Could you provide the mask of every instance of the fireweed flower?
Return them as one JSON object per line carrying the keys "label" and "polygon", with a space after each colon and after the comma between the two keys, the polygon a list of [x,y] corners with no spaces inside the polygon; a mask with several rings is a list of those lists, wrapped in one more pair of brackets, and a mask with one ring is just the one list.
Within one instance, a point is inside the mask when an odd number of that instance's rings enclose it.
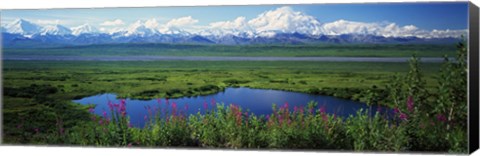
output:
{"label": "fireweed flower", "polygon": [[395,114],[398,114],[400,112],[398,108],[396,106],[393,110]]}
{"label": "fireweed flower", "polygon": [[111,101],[108,101],[108,106],[111,111],[113,111],[113,105]]}
{"label": "fireweed flower", "polygon": [[407,100],[407,108],[409,112],[413,112],[414,108],[414,104],[413,97],[411,96],[409,96]]}
{"label": "fireweed flower", "polygon": [[447,118],[442,114],[437,114],[436,117],[438,121],[445,122],[447,121]]}
{"label": "fireweed flower", "polygon": [[92,107],[90,107],[89,110],[90,113],[94,113],[94,108]]}
{"label": "fireweed flower", "polygon": [[208,105],[206,101],[203,103],[203,109],[204,107],[205,111],[208,109]]}
{"label": "fireweed flower", "polygon": [[213,98],[212,97],[211,103],[212,109],[216,104],[216,100]]}
{"label": "fireweed flower", "polygon": [[177,110],[177,104],[174,102],[172,102],[172,112],[175,117]]}
{"label": "fireweed flower", "polygon": [[319,112],[322,114],[326,113],[325,105],[323,105],[323,106],[319,108]]}
{"label": "fireweed flower", "polygon": [[39,128],[35,128],[34,131],[37,133],[39,133]]}
{"label": "fireweed flower", "polygon": [[408,116],[404,113],[400,113],[400,114],[399,118],[403,120],[407,120]]}

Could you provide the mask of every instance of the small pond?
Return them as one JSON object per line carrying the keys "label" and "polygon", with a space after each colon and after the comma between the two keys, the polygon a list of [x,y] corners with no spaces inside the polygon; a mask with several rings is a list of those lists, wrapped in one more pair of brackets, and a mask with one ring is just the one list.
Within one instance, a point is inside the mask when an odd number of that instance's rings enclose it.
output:
{"label": "small pond", "polygon": [[[210,110],[216,108],[215,103],[222,103],[226,106],[233,104],[239,105],[244,110],[249,110],[249,112],[258,115],[264,115],[273,113],[272,108],[272,104],[276,104],[278,108],[288,102],[289,110],[293,111],[295,107],[306,107],[309,102],[313,101],[318,103],[316,110],[321,107],[325,108],[327,114],[335,114],[338,116],[347,117],[350,115],[355,115],[357,110],[362,109],[367,109],[371,108],[364,103],[328,96],[316,95],[302,93],[276,90],[256,89],[242,87],[240,88],[227,88],[222,92],[214,94],[202,96],[177,98],[168,100],[163,98],[159,99],[146,100],[126,99],[126,111],[133,126],[138,127],[143,127],[145,122],[144,118],[148,113],[147,108],[163,110],[166,108],[171,110],[171,104],[176,103],[178,111],[188,114],[199,113],[205,113],[205,109]],[[109,101],[113,103],[121,103],[115,94],[109,94],[107,93],[83,98],[78,100],[73,101],[81,104],[95,104],[94,114],[102,116],[105,111],[110,117],[110,110],[108,105]],[[372,110],[377,110],[378,106],[372,106]],[[379,109],[385,110],[383,107]]]}

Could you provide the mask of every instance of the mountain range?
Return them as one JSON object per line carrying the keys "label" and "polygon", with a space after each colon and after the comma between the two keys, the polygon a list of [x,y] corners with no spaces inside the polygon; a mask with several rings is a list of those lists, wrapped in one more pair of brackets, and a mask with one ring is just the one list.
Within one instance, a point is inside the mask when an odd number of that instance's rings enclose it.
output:
{"label": "mountain range", "polygon": [[[315,17],[296,12],[288,7],[282,7],[275,10],[264,12],[256,18],[247,21],[243,16],[232,21],[216,22],[196,31],[188,31],[171,22],[161,26],[154,20],[143,21],[139,20],[125,28],[120,28],[108,31],[100,30],[89,24],[85,24],[71,28],[58,24],[42,26],[23,19],[18,19],[1,27],[2,37],[2,45],[6,48],[53,47],[98,44],[131,43],[163,43],[186,44],[212,44],[235,45],[260,44],[320,44],[324,43],[343,44],[436,44],[454,43],[460,40],[460,34],[466,34],[467,30],[435,30],[431,31],[421,30],[412,25],[400,27],[393,23],[366,23],[341,20],[328,23],[320,23]],[[189,17],[185,17],[181,20],[194,20]]]}

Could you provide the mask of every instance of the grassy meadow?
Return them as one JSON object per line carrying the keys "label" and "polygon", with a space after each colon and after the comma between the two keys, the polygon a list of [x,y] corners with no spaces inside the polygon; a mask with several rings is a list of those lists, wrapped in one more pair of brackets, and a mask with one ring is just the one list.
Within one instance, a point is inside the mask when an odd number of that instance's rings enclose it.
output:
{"label": "grassy meadow", "polygon": [[295,45],[203,45],[181,44],[142,43],[129,43],[127,44],[108,44],[96,45],[74,46],[51,48],[7,48],[3,49],[4,56],[14,55],[15,56],[33,56],[37,55],[46,56],[139,56],[230,56],[265,56],[288,57],[328,56],[345,57],[411,57],[414,53],[421,57],[442,57],[446,55],[452,56],[455,55],[455,45],[431,44],[433,45],[421,44],[329,44]]}
{"label": "grassy meadow", "polygon": [[[3,142],[9,144],[50,144],[63,145],[165,147],[248,148],[291,149],[326,149],[368,151],[409,151],[466,152],[466,90],[462,91],[463,83],[462,62],[424,63],[413,57],[410,62],[399,63],[353,62],[275,61],[3,61]],[[151,122],[144,128],[131,128],[122,108],[127,103],[120,103],[110,110],[118,115],[111,118],[94,115],[89,112],[90,106],[75,104],[71,100],[103,93],[115,93],[123,98],[149,99],[164,97],[172,98],[217,93],[225,88],[234,86],[292,91],[313,94],[326,95],[389,107],[396,110],[396,119],[389,120],[381,116],[369,117],[364,110],[345,120],[330,114],[325,114],[323,109],[312,110],[314,103],[297,110],[290,110],[284,106],[273,107],[275,113],[268,116],[256,116],[234,105],[218,105],[219,109],[210,113],[187,116],[174,112],[167,112],[168,119],[159,119],[156,113],[145,119]],[[48,49],[5,49],[4,55],[37,55],[88,56],[111,55],[126,56],[135,55],[196,56],[348,56],[409,57],[413,54],[423,57],[457,56],[457,60],[463,60],[462,47],[433,45],[356,45],[341,46],[324,45],[300,47],[294,46],[246,46],[227,46],[183,45],[173,48],[163,44],[133,45],[71,47]]]}

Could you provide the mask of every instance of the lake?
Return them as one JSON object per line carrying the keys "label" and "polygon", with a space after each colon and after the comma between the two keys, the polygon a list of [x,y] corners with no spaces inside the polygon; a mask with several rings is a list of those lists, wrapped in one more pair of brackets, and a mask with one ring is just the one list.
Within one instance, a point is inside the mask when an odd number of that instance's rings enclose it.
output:
{"label": "lake", "polygon": [[[179,112],[190,114],[199,112],[203,114],[207,110],[211,110],[216,108],[215,103],[222,103],[226,106],[233,104],[239,105],[241,108],[257,115],[264,115],[273,113],[272,108],[272,104],[276,104],[278,108],[288,102],[289,110],[293,111],[295,107],[306,107],[311,100],[318,103],[316,110],[323,106],[327,113],[343,117],[347,117],[350,115],[355,115],[357,110],[362,109],[367,109],[371,108],[364,103],[328,96],[316,95],[302,93],[276,90],[256,89],[241,87],[239,88],[226,88],[224,91],[214,94],[202,96],[177,98],[175,99],[168,99],[168,103],[166,98],[148,100],[126,99],[126,110],[131,122],[134,127],[143,127],[145,122],[144,118],[148,113],[148,106],[153,110],[158,109],[163,110],[166,108],[171,109],[171,104],[176,103]],[[81,104],[95,104],[94,114],[102,116],[105,111],[109,117],[111,115],[109,110],[108,102],[119,103],[121,99],[117,99],[116,95],[107,93],[83,98],[78,100],[73,101]],[[372,110],[377,110],[378,106],[372,106]],[[382,107],[381,110],[387,110]]]}

